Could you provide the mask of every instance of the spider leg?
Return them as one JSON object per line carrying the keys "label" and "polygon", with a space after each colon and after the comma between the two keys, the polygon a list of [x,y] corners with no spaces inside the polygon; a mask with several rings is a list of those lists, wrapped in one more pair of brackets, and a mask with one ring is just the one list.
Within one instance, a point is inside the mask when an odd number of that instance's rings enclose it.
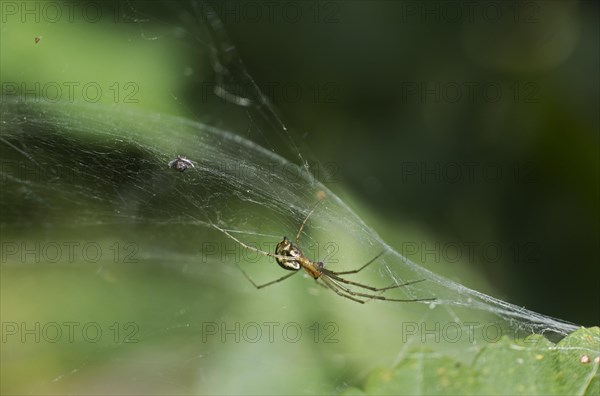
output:
{"label": "spider leg", "polygon": [[347,271],[333,272],[335,271],[328,271],[332,274],[336,275],[353,274],[358,273],[371,264],[384,254],[386,251],[384,250],[368,262],[359,268],[355,270]]}
{"label": "spider leg", "polygon": [[383,291],[410,285],[424,281],[425,279],[416,280],[407,282],[400,284],[393,284],[389,286],[380,288],[375,287],[356,282],[345,279],[337,275],[338,273],[330,271],[324,268],[320,270],[323,274],[337,281],[348,284],[353,285],[358,287],[376,292],[381,292]]}
{"label": "spider leg", "polygon": [[317,207],[323,200],[319,200],[308,214],[301,225],[297,234],[295,240],[297,244],[300,244],[300,237],[304,227],[306,223],[309,218],[313,213]]}
{"label": "spider leg", "polygon": [[248,245],[236,238],[227,231],[221,228],[214,224],[211,225],[239,244],[246,249],[250,250],[255,252],[269,257],[276,258],[287,261],[293,261],[293,258],[286,256],[269,253],[254,247]]}
{"label": "spider leg", "polygon": [[363,304],[369,300],[364,301],[353,297],[339,290],[341,289],[337,286],[331,281],[326,277],[319,277],[321,278],[315,280],[318,285],[326,289],[332,290],[337,294],[341,296]]}
{"label": "spider leg", "polygon": [[327,275],[323,275],[326,276],[326,280],[334,284],[338,288],[352,296],[367,297],[365,298],[373,299],[389,301],[402,302],[413,302],[432,301],[436,300],[435,298],[413,299],[396,299],[388,298],[384,296],[372,294],[362,293],[354,291],[336,282],[336,280],[332,278],[327,278]]}
{"label": "spider leg", "polygon": [[247,273],[240,267],[238,263],[236,263],[237,268],[239,269],[249,282],[253,284],[257,289],[260,289],[268,286],[282,281],[296,274],[298,271],[293,272],[277,279],[266,283],[261,285],[255,283]]}
{"label": "spider leg", "polygon": [[320,278],[326,286],[326,287],[332,290],[337,294],[341,296],[362,304],[364,304],[366,301],[353,297],[350,295],[341,291],[339,287],[328,278],[326,277],[322,277]]}

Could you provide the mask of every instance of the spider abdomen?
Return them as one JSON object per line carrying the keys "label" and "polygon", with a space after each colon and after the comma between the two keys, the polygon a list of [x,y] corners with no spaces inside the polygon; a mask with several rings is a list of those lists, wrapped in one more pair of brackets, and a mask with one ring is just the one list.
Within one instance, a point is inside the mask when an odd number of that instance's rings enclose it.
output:
{"label": "spider abdomen", "polygon": [[298,261],[299,258],[303,257],[303,254],[299,247],[294,244],[286,237],[284,237],[283,240],[276,245],[275,253],[276,255],[290,257],[289,261],[281,258],[276,258],[276,262],[284,269],[292,271],[297,271],[302,267]]}

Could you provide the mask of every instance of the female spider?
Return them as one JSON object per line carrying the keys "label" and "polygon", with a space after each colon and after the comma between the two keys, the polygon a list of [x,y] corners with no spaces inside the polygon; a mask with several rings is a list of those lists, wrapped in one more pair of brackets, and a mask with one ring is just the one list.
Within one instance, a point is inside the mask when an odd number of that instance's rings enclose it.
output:
{"label": "female spider", "polygon": [[293,272],[277,279],[260,285],[254,282],[246,272],[236,262],[236,265],[246,278],[258,289],[283,281],[303,269],[320,285],[330,289],[341,296],[362,304],[372,299],[400,302],[413,302],[434,301],[436,298],[408,299],[398,299],[388,298],[382,295],[356,291],[345,285],[349,285],[375,292],[383,293],[388,290],[410,285],[423,281],[424,279],[379,288],[348,280],[339,275],[349,275],[358,273],[382,256],[385,251],[380,253],[368,262],[356,270],[335,272],[325,268],[324,263],[312,261],[305,256],[299,247],[300,243],[300,236],[307,221],[316,208],[316,204],[302,223],[293,243],[286,237],[276,245],[275,254],[269,253],[248,245],[238,239],[225,230],[213,224],[214,227],[239,244],[244,248],[272,258],[284,269]]}

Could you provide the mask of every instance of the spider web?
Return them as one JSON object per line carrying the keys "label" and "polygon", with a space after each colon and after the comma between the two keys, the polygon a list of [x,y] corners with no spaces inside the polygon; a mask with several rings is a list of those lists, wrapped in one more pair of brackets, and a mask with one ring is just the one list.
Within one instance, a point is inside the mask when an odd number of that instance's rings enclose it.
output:
{"label": "spider web", "polygon": [[[316,163],[292,130],[288,129],[242,65],[216,16],[194,6],[179,17],[206,29],[190,33],[200,43],[216,72],[218,96],[227,100],[215,113],[226,114],[240,110],[252,123],[252,131],[220,128],[192,117],[175,116],[118,106],[10,100],[1,103],[2,192],[2,322],[35,327],[39,322],[42,342],[35,342],[35,334],[3,342],[2,365],[3,386],[6,391],[36,393],[320,393],[337,391],[377,366],[390,366],[402,359],[410,345],[422,343],[438,352],[452,354],[468,361],[482,346],[502,335],[517,337],[536,332],[557,338],[578,327],[504,302],[432,273],[393,250],[338,196],[312,175],[306,159]],[[393,298],[436,298],[435,302],[404,304],[372,301],[363,305],[341,298],[300,275],[260,291],[255,290],[234,266],[239,262],[259,284],[277,278],[284,272],[271,259],[247,252],[212,225],[218,225],[244,242],[270,252],[283,235],[293,238],[303,220],[319,200],[323,200],[310,218],[300,240],[305,254],[337,271],[354,270],[384,250],[384,255],[352,280],[381,287],[422,279],[425,281],[384,293]],[[64,322],[95,323],[105,334],[97,343],[75,331],[75,342],[66,339]],[[9,378],[35,356],[43,356],[25,390]],[[63,250],[70,244],[77,247],[90,244],[103,250],[99,257],[75,249],[72,256],[62,253],[55,262],[50,257],[56,244]],[[145,41],[162,40],[148,30],[140,9],[127,4]],[[167,164],[181,154],[195,164],[182,173],[169,168]],[[64,330],[59,342],[43,342],[53,337],[42,330],[55,322]],[[265,128],[274,128],[279,141],[265,141]],[[247,97],[234,90],[241,85],[251,87]]]}

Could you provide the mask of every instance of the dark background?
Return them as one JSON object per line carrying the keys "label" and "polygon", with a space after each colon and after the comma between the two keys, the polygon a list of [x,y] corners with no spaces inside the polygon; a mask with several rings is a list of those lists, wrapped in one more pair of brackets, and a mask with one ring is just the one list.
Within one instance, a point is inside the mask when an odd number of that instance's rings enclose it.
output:
{"label": "dark background", "polygon": [[[591,2],[492,2],[489,9],[462,3],[430,2],[352,1],[348,2],[307,2],[269,7],[267,3],[245,2],[212,3],[251,75],[283,115],[287,123],[315,157],[335,171],[323,181],[335,191],[340,184],[391,223],[417,223],[443,246],[475,246],[475,255],[468,263],[489,277],[497,296],[530,309],[585,325],[597,325],[600,308],[598,284],[599,213],[598,112],[598,6]],[[201,114],[204,104],[191,88],[189,100]],[[277,130],[265,128],[263,132],[274,134],[264,141],[276,140]],[[393,246],[395,235],[383,235]],[[452,276],[451,265],[440,272]]]}

